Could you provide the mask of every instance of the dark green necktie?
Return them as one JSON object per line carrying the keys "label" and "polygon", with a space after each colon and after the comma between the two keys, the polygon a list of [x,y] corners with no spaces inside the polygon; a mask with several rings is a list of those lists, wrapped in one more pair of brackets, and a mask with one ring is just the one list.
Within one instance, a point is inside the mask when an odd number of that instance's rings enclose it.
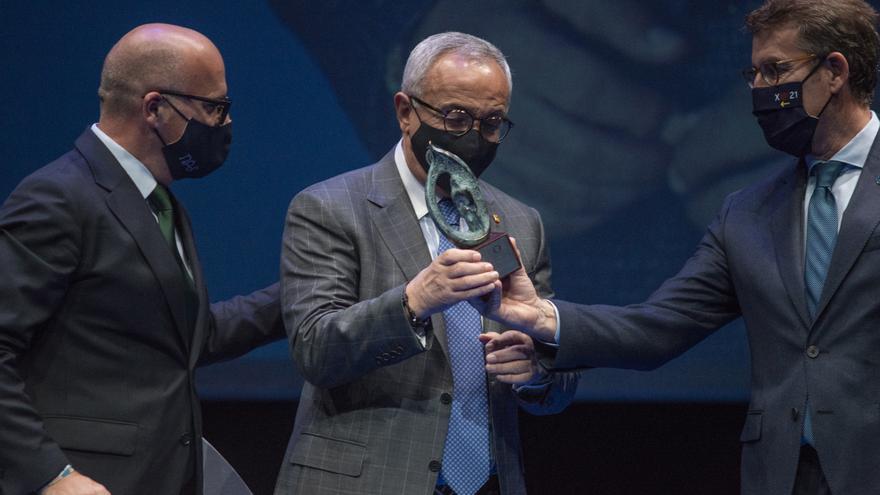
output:
{"label": "dark green necktie", "polygon": [[186,283],[185,288],[186,316],[189,332],[193,331],[198,311],[198,297],[194,282],[186,268],[178,249],[175,237],[175,217],[173,204],[168,190],[158,183],[153,192],[148,196],[148,200],[157,218],[160,230],[176,261]]}
{"label": "dark green necktie", "polygon": [[173,253],[177,254],[178,251],[175,239],[174,220],[174,214],[173,205],[168,190],[160,184],[159,183],[149,196],[148,199],[158,219],[158,223],[162,234]]}
{"label": "dark green necktie", "polygon": [[173,204],[171,200],[170,194],[166,188],[158,183],[153,192],[147,197],[156,215],[161,232],[188,284],[192,287],[193,281],[186,268],[177,246],[175,235],[175,218]]}

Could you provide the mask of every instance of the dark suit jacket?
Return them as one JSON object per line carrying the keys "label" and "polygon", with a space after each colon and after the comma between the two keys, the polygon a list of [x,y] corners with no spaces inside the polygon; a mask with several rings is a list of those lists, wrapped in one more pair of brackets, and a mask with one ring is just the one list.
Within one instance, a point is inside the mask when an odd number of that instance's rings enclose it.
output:
{"label": "dark suit jacket", "polygon": [[148,206],[128,175],[89,129],[76,142],[75,149],[26,178],[0,208],[0,376],[0,493],[12,495],[30,493],[54,478],[67,463],[106,486],[114,494],[178,494],[189,466],[200,465],[201,431],[199,405],[194,386],[194,370],[199,362],[231,357],[283,334],[277,285],[245,297],[210,306],[186,211],[178,202],[179,230],[198,293],[198,311],[193,328],[187,325],[183,277]]}
{"label": "dark suit jacket", "polygon": [[[288,211],[282,259],[283,309],[295,362],[306,380],[298,409],[296,422],[276,487],[276,494],[376,493],[405,495],[432,494],[440,469],[450,413],[452,378],[442,313],[432,315],[433,330],[427,333],[427,347],[423,349],[410,325],[401,302],[403,286],[431,262],[430,253],[391,154],[374,165],[313,185],[294,198]],[[576,374],[556,373],[552,383],[536,391],[515,394],[510,386],[490,379],[488,385],[494,457],[504,495],[525,493],[517,418],[518,405],[533,413],[553,413],[570,403],[576,388]],[[487,184],[480,183],[489,211],[500,215],[502,223],[496,227],[516,237],[526,269],[543,294],[550,294],[550,267],[539,214]],[[501,331],[499,324],[487,321],[485,331]]]}
{"label": "dark suit jacket", "polygon": [[677,276],[665,282],[646,302],[628,307],[582,306],[558,302],[562,327],[555,367],[566,368],[584,366],[654,368],[687,349],[723,324],[741,315],[745,319],[751,352],[751,401],[742,434],[742,494],[791,494],[798,459],[805,404],[808,396],[817,451],[832,494],[876,493],[880,486],[880,257],[880,145],[875,141],[843,219],[815,320],[809,320],[804,285],[804,200],[807,169],[802,162],[788,167],[776,176],[730,195],[696,251]]}

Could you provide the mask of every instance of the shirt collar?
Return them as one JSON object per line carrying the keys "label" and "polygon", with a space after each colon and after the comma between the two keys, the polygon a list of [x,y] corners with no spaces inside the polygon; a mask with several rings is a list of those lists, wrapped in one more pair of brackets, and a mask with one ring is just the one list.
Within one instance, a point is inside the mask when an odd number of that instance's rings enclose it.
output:
{"label": "shirt collar", "polygon": [[424,185],[420,183],[409,168],[406,162],[401,140],[397,143],[394,153],[394,160],[399,174],[418,220],[420,220],[429,213],[425,199],[425,189]]}
{"label": "shirt collar", "polygon": [[153,176],[143,163],[117,143],[100,129],[97,124],[93,124],[90,129],[96,136],[103,143],[132,180],[145,200],[153,191],[156,188],[157,182]]}
{"label": "shirt collar", "polygon": [[[871,117],[869,121],[865,126],[855,137],[836,153],[833,155],[829,161],[838,161],[859,169],[863,168],[867,159],[872,146],[880,128],[880,121],[874,111],[871,111]],[[818,162],[824,162],[811,155],[807,155],[805,159],[808,165],[809,171]]]}

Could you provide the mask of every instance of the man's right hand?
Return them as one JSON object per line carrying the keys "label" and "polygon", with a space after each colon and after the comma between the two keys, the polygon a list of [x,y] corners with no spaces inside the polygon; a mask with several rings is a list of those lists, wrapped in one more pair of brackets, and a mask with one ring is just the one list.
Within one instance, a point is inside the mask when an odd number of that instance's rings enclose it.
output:
{"label": "man's right hand", "polygon": [[[494,288],[489,297],[471,301],[474,306],[483,315],[499,322],[509,328],[517,329],[543,342],[555,342],[557,325],[555,308],[550,302],[540,297],[524,268],[520,267],[503,281],[499,281],[494,284]],[[510,238],[518,257],[520,256],[515,238]]]}
{"label": "man's right hand", "polygon": [[104,486],[85,476],[76,471],[68,476],[59,480],[42,490],[41,495],[110,495],[110,493]]}
{"label": "man's right hand", "polygon": [[423,319],[448,308],[461,301],[476,298],[491,293],[500,277],[490,263],[480,261],[480,253],[471,250],[449,249],[436,257],[429,266],[422,270],[405,288],[409,306],[417,318]]}

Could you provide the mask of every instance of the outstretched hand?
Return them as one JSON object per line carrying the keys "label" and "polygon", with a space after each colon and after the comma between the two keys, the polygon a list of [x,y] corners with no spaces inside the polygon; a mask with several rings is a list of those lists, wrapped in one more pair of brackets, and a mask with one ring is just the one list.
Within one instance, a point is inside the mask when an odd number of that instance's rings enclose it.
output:
{"label": "outstretched hand", "polygon": [[[533,283],[529,278],[525,270],[521,267],[503,280],[495,281],[493,290],[488,296],[468,301],[484,316],[497,321],[507,327],[514,328],[542,341],[549,342],[555,341],[556,325],[555,311],[549,302],[539,297]],[[515,239],[511,238],[515,251],[519,255]]]}

